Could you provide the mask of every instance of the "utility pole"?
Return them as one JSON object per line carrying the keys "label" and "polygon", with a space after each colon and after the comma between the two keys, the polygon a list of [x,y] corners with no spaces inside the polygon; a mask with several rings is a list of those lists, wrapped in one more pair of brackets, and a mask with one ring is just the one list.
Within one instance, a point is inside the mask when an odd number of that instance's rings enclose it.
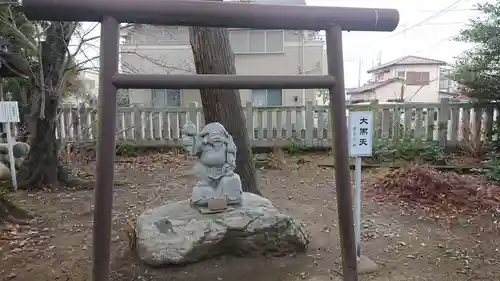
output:
{"label": "utility pole", "polygon": [[362,69],[362,58],[360,55],[358,63],[358,87],[362,86],[361,85],[361,81]]}
{"label": "utility pole", "polygon": [[404,45],[403,49],[406,54],[407,51],[406,47],[407,41],[407,24],[402,24],[403,32],[403,39]]}

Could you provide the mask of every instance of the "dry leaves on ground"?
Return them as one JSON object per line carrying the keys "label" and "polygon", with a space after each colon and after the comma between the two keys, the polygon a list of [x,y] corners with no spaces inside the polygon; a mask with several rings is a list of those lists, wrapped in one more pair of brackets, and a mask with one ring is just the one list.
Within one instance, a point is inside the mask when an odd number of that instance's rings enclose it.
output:
{"label": "dry leaves on ground", "polygon": [[470,178],[451,172],[441,172],[425,166],[415,165],[408,165],[389,173],[376,181],[373,186],[379,198],[388,197],[393,199],[397,199],[407,204],[410,203],[425,207],[427,209],[448,213],[465,213],[470,215],[481,214],[495,214],[500,212],[500,187],[485,183],[477,179]]}

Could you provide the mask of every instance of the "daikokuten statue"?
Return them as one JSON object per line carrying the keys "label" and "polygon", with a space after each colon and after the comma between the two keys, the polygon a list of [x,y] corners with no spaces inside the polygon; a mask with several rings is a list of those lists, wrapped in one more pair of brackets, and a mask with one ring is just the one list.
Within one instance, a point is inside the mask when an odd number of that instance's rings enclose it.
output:
{"label": "daikokuten statue", "polygon": [[234,173],[236,165],[236,154],[237,150],[231,135],[227,131],[220,123],[215,122],[206,125],[201,132],[197,132],[197,127],[190,121],[183,126],[182,133],[182,146],[189,154],[198,156],[198,160],[195,166],[195,170],[199,175],[200,179],[193,190],[191,200],[192,204],[200,206],[207,206],[211,200],[219,200],[224,199],[227,205],[231,205],[240,204],[242,200],[242,187],[241,180],[238,174]]}

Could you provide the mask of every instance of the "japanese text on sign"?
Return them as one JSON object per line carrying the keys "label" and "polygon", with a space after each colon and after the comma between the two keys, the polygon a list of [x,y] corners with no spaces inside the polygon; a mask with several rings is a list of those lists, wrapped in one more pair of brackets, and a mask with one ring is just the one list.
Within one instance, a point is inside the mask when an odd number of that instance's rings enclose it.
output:
{"label": "japanese text on sign", "polygon": [[348,121],[349,127],[349,153],[351,157],[357,157],[370,156],[372,155],[373,139],[373,112],[369,111],[350,111]]}
{"label": "japanese text on sign", "polygon": [[18,103],[17,101],[7,101],[5,102],[0,102],[0,123],[19,122],[20,122]]}

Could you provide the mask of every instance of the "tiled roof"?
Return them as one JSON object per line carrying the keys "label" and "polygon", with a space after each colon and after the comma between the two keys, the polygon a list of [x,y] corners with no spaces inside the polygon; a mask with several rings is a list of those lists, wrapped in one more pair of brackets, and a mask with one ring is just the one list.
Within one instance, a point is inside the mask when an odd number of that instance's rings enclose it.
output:
{"label": "tiled roof", "polygon": [[392,78],[386,80],[364,85],[358,88],[353,89],[349,90],[347,94],[356,94],[365,92],[373,90],[390,84],[397,81],[401,81],[401,79],[397,78]]}
{"label": "tiled roof", "polygon": [[439,94],[451,96],[451,100],[474,100],[474,99],[462,93],[458,92],[459,93],[444,91],[439,91]]}
{"label": "tiled roof", "polygon": [[451,92],[443,90],[440,90],[439,93],[440,94],[452,96],[457,97],[455,96],[459,96],[459,94],[455,92]]}
{"label": "tiled roof", "polygon": [[394,66],[403,65],[446,65],[447,63],[443,61],[427,58],[415,56],[406,56],[401,58],[382,64],[377,66],[367,71],[369,73],[386,68]]}

